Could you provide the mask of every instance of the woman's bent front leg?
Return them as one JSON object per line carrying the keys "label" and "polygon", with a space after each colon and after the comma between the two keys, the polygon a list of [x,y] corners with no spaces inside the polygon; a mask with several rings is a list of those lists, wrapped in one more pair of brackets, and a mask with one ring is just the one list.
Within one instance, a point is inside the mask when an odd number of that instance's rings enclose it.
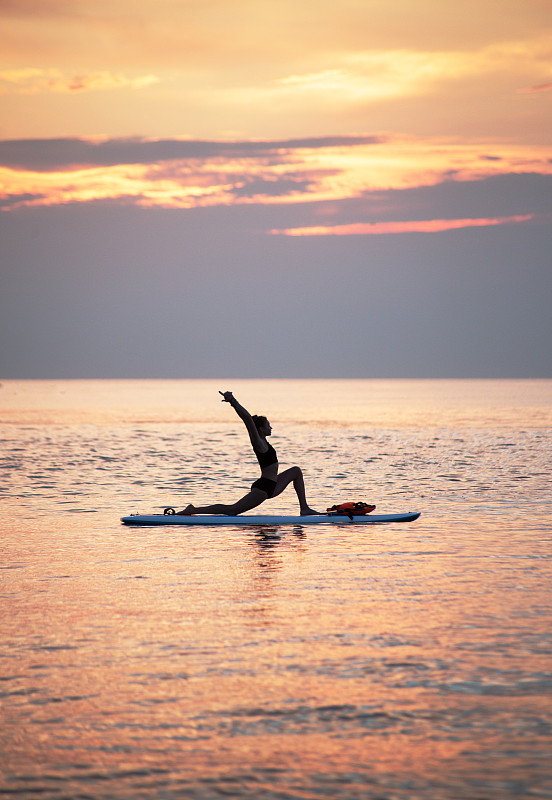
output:
{"label": "woman's bent front leg", "polygon": [[294,466],[285,470],[278,475],[277,480],[276,487],[272,497],[276,496],[283,492],[286,487],[292,482],[298,498],[300,507],[300,513],[302,516],[313,515],[317,515],[320,513],[310,508],[307,502],[306,497],[304,481],[302,470],[298,466]]}

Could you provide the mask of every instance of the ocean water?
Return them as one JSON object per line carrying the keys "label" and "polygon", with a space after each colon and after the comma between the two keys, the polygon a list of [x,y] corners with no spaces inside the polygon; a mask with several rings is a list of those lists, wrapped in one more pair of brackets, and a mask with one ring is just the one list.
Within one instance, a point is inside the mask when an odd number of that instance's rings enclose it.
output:
{"label": "ocean water", "polygon": [[[552,798],[552,448],[552,381],[4,381],[0,389],[0,496],[2,502],[0,584],[0,795],[22,798],[91,798],[121,800],[238,798],[403,800]],[[248,409],[269,416],[281,466],[302,465],[310,504],[320,509],[343,500],[370,500],[382,512],[420,510],[422,516],[414,523],[370,526],[175,528],[128,528],[119,523],[123,514],[157,512],[167,505],[233,500],[245,492],[259,472],[242,424],[217,393],[230,388]],[[264,505],[263,512],[296,513],[292,488]]]}

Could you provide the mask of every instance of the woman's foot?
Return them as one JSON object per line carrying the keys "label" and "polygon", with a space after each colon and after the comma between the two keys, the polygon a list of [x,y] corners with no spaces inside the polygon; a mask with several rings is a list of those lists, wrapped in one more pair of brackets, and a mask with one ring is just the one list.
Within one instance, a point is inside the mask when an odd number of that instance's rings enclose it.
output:
{"label": "woman's foot", "polygon": [[179,512],[177,512],[177,515],[190,516],[194,514],[195,513],[195,509],[193,505],[189,504],[186,508]]}
{"label": "woman's foot", "polygon": [[319,515],[323,512],[319,512],[314,510],[309,507],[300,510],[300,515],[302,516]]}

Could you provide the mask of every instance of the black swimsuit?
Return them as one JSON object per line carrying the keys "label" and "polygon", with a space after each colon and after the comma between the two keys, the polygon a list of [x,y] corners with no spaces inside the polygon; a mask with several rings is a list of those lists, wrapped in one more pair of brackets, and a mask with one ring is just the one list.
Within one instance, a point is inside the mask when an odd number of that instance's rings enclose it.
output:
{"label": "black swimsuit", "polygon": [[[277,456],[275,451],[271,444],[268,444],[268,450],[265,452],[259,452],[254,450],[260,466],[262,469],[278,462]],[[272,497],[276,487],[276,481],[263,476],[252,484],[251,488],[261,490],[266,493],[268,497]]]}
{"label": "black swimsuit", "polygon": [[261,469],[270,466],[275,463],[278,463],[277,455],[274,449],[270,443],[266,443],[268,444],[268,450],[265,452],[259,452],[255,449],[254,451],[258,460]]}

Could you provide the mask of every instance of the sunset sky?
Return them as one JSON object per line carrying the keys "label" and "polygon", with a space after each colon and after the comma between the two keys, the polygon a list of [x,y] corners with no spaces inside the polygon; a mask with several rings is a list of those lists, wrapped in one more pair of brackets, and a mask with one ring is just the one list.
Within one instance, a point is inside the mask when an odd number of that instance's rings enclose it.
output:
{"label": "sunset sky", "polygon": [[552,377],[552,3],[548,0],[465,0],[460,4],[435,0],[294,0],[0,0],[0,378],[126,377]]}

